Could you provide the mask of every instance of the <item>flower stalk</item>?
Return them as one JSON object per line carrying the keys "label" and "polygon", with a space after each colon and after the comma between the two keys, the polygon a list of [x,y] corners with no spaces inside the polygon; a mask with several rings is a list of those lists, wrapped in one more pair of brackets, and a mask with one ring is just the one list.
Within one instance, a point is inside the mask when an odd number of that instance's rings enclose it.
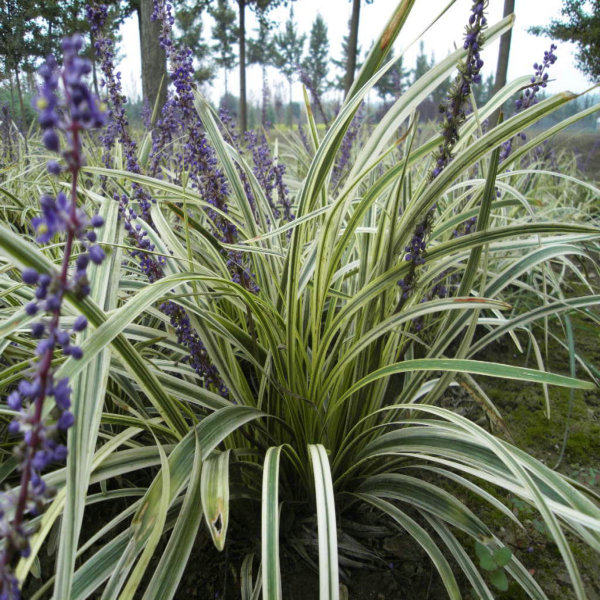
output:
{"label": "flower stalk", "polygon": [[[466,58],[458,67],[459,72],[445,102],[439,107],[444,116],[442,128],[443,141],[440,145],[434,157],[434,165],[429,175],[430,182],[438,177],[452,160],[454,149],[459,140],[459,130],[466,120],[472,86],[481,82],[481,69],[484,64],[480,54],[484,42],[483,35],[487,22],[485,14],[488,2],[475,0],[472,5],[464,42],[464,47],[467,52]],[[398,310],[412,294],[416,284],[417,268],[423,264],[427,237],[430,233],[435,209],[435,205],[429,209],[424,217],[416,226],[411,239],[405,249],[404,260],[410,263],[410,270],[406,277],[398,282],[402,292]]]}
{"label": "flower stalk", "polygon": [[[20,596],[19,585],[12,568],[17,556],[26,557],[30,554],[29,538],[33,531],[25,522],[26,517],[38,515],[53,493],[40,474],[50,463],[64,461],[68,449],[59,440],[73,424],[69,381],[66,377],[56,382],[52,361],[56,349],[60,347],[62,354],[77,360],[83,356],[81,348],[71,343],[72,336],[88,327],[84,315],[78,316],[69,330],[62,327],[61,318],[64,297],[67,292],[84,298],[90,290],[86,269],[90,263],[100,264],[106,256],[96,241],[95,228],[102,227],[104,219],[96,214],[90,218],[77,205],[78,176],[83,163],[80,135],[82,131],[101,128],[105,120],[104,107],[91,92],[84,79],[91,71],[90,62],[78,56],[84,42],[79,35],[62,40],[64,59],[62,68],[50,55],[39,70],[43,82],[35,103],[46,149],[60,153],[60,130],[67,139],[67,146],[62,153],[63,165],[56,160],[47,162],[47,170],[52,175],[58,175],[65,169],[71,174],[70,197],[61,192],[55,198],[45,193],[40,200],[42,215],[32,220],[38,243],[48,243],[59,233],[66,236],[60,271],[48,275],[29,268],[22,272],[23,283],[36,286],[35,300],[25,306],[27,315],[43,314],[42,319],[32,325],[32,336],[39,340],[36,350],[37,361],[30,376],[23,379],[7,399],[8,406],[17,413],[9,426],[9,432],[24,437],[15,450],[21,473],[18,496],[5,491],[0,499],[0,537],[4,542],[0,560],[0,599],[17,600]],[[53,397],[55,406],[49,418],[44,419],[44,406],[48,397]],[[76,242],[84,249],[77,257],[74,272],[69,273]]]}

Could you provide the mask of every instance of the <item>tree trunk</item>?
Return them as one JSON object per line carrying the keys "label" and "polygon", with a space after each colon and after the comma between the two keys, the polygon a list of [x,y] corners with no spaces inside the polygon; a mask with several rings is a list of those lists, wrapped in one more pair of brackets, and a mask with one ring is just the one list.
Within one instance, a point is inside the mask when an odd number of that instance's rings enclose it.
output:
{"label": "tree trunk", "polygon": [[15,69],[15,74],[16,84],[19,102],[20,110],[20,118],[21,126],[25,126],[25,114],[24,103],[20,81],[18,65]]}
{"label": "tree trunk", "polygon": [[228,95],[228,69],[226,68],[224,68],[224,78],[225,94],[226,99]]}
{"label": "tree trunk", "polygon": [[27,73],[26,71],[27,89],[28,93],[32,95],[36,93],[37,86],[36,84],[35,75],[34,71],[28,71]]}
{"label": "tree trunk", "polygon": [[96,65],[96,61],[92,59],[92,74],[93,86],[94,92],[97,97],[99,96],[99,91],[97,73]]}
{"label": "tree trunk", "polygon": [[[99,91],[97,74],[96,63],[96,53],[92,52],[91,62],[92,64],[92,76],[94,92],[97,97],[99,96]],[[94,48],[95,41],[94,36],[92,32],[90,32],[90,43],[92,48]]]}
{"label": "tree trunk", "polygon": [[15,103],[14,92],[14,86],[13,82],[12,73],[9,72],[10,95],[11,99],[11,112],[14,116],[14,107]]}
{"label": "tree trunk", "polygon": [[263,62],[262,67],[262,104],[261,119],[263,127],[266,127],[267,117],[267,102],[268,90],[267,77],[266,66]]}
{"label": "tree trunk", "polygon": [[159,42],[159,37],[161,26],[159,21],[152,21],[151,17],[153,10],[153,0],[140,0],[138,13],[141,55],[143,97],[152,110],[157,102],[160,110],[166,101],[168,84],[165,52]]}
{"label": "tree trunk", "polygon": [[358,35],[361,0],[353,0],[353,5],[352,14],[350,22],[350,28],[348,46],[348,51],[344,90],[344,97],[347,96],[353,83],[356,69],[358,41]]}
{"label": "tree trunk", "polygon": [[247,115],[246,92],[246,51],[245,28],[245,14],[246,0],[238,0],[239,16],[238,41],[239,41],[239,70],[240,78],[239,117],[239,124],[241,132],[244,133],[247,128]]}
{"label": "tree trunk", "polygon": [[291,127],[293,123],[293,100],[292,96],[293,90],[293,83],[292,78],[288,79],[289,89],[289,98],[288,121],[288,125]]}
{"label": "tree trunk", "polygon": [[[501,37],[496,74],[493,91],[493,94],[495,94],[506,85],[512,33],[512,29],[510,29]],[[515,0],[505,0],[504,5],[504,17],[508,16],[514,12],[515,4]]]}

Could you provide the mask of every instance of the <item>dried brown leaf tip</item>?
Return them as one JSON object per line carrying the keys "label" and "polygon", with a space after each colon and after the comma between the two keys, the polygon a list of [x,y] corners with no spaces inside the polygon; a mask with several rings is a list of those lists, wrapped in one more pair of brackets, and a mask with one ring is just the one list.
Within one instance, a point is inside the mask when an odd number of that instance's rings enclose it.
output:
{"label": "dried brown leaf tip", "polygon": [[413,4],[413,0],[405,0],[397,9],[381,38],[380,47],[382,51],[385,51],[391,43],[392,43],[403,20],[407,16],[407,12]]}

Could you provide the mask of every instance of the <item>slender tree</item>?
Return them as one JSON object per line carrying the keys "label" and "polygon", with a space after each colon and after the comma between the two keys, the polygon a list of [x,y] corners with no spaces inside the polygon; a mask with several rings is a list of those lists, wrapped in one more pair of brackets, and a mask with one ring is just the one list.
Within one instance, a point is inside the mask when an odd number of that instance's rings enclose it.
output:
{"label": "slender tree", "polygon": [[[431,99],[435,108],[439,108],[447,99],[453,83],[453,77],[449,77],[441,82],[437,87],[431,94]],[[436,63],[434,56],[432,52],[431,61],[428,67],[429,68],[433,67]],[[475,93],[479,90],[482,86],[476,86]]]}
{"label": "slender tree", "polygon": [[168,81],[167,76],[166,55],[164,50],[158,42],[160,31],[160,23],[151,19],[153,11],[153,0],[139,0],[136,6],[138,17],[141,57],[143,98],[152,109],[157,103],[159,108],[166,102]]}
{"label": "slender tree", "polygon": [[416,58],[415,65],[413,72],[413,83],[422,77],[426,72],[430,70],[432,66],[427,55],[425,53],[424,41],[421,41],[419,45],[419,52]]}
{"label": "slender tree", "polygon": [[318,14],[315,19],[312,26],[309,41],[308,52],[305,58],[302,62],[302,68],[311,83],[313,90],[317,95],[321,95],[331,86],[327,80],[329,59],[329,48],[328,29],[322,16]]}
{"label": "slender tree", "polygon": [[[420,114],[427,119],[434,119],[438,113],[438,108],[440,103],[445,97],[445,93],[449,88],[448,82],[443,82],[436,91],[421,102],[418,109]],[[414,69],[412,71],[412,82],[416,82],[433,67],[433,58],[430,59],[426,53],[424,44],[421,40],[419,47],[419,52],[416,58]]]}
{"label": "slender tree", "polygon": [[536,35],[546,35],[555,40],[560,40],[575,43],[578,47],[577,59],[580,70],[594,81],[600,81],[600,0],[563,0],[563,6],[561,12],[564,20],[553,20],[548,27],[534,27],[529,30]]}
{"label": "slender tree", "polygon": [[[335,67],[341,71],[341,74],[335,77],[333,83],[334,87],[344,93],[346,81],[346,70],[349,57],[349,35],[344,35],[342,42],[341,55],[340,59],[332,59],[332,62]],[[357,70],[361,68],[362,64],[360,60],[361,48],[357,46],[356,55],[356,64],[355,69]]]}
{"label": "slender tree", "polygon": [[331,84],[327,79],[329,71],[328,67],[329,61],[329,49],[328,30],[324,20],[319,13],[313,23],[311,30],[309,44],[308,53],[302,63],[302,71],[301,78],[309,90],[315,104],[322,117],[324,123],[327,125],[327,118],[322,101],[322,94],[328,90]]}
{"label": "slender tree", "polygon": [[388,104],[389,99],[397,98],[402,94],[407,84],[410,73],[404,68],[402,56],[395,60],[392,49],[389,55],[388,61],[393,61],[394,64],[379,81],[375,84],[375,88],[378,94],[384,102],[384,106]]}
{"label": "slender tree", "polygon": [[35,3],[18,0],[0,0],[0,52],[4,66],[4,71],[14,75],[20,110],[20,119],[24,120],[25,114],[21,76],[25,63],[29,60],[34,50],[34,43],[39,26],[34,17]]}
{"label": "slender tree", "polygon": [[292,7],[288,20],[286,21],[284,30],[275,36],[275,61],[276,65],[288,81],[289,93],[289,114],[288,119],[290,126],[292,122],[292,91],[294,79],[298,73],[300,66],[306,38],[305,34],[299,34],[294,17],[294,12]]}
{"label": "slender tree", "polygon": [[[512,27],[507,32],[502,35],[500,43],[493,93],[496,93],[506,85],[510,53],[512,34]],[[504,0],[504,18],[514,13],[515,4],[515,0]],[[492,122],[496,122],[494,118]]]}
{"label": "slender tree", "polygon": [[215,25],[212,30],[212,34],[216,43],[212,47],[214,54],[214,61],[218,67],[223,68],[225,88],[225,95],[228,96],[228,73],[236,64],[236,58],[234,46],[238,36],[236,25],[236,13],[231,7],[228,0],[217,0],[216,5],[211,8],[211,15],[215,21]]}
{"label": "slender tree", "polygon": [[175,42],[190,49],[195,60],[194,78],[200,84],[209,81],[213,78],[214,74],[213,70],[207,60],[209,57],[211,49],[205,39],[203,32],[203,24],[204,11],[208,4],[208,0],[179,0],[175,14],[175,22],[177,27],[178,35]]}
{"label": "slender tree", "polygon": [[[347,95],[353,83],[357,67],[358,53],[358,37],[360,17],[361,0],[352,0],[352,11],[349,23],[348,48],[344,89],[344,95]],[[371,4],[374,0],[365,0],[366,4]]]}
{"label": "slender tree", "polygon": [[262,75],[262,114],[261,118],[263,126],[266,125],[267,117],[267,106],[269,94],[267,74],[268,67],[274,64],[275,54],[275,50],[274,39],[272,33],[272,23],[268,18],[266,12],[262,10],[258,12],[258,18],[259,24],[256,30],[254,38],[248,40],[248,64],[255,64],[260,66]]}
{"label": "slender tree", "polygon": [[239,48],[238,52],[239,62],[240,84],[240,109],[239,122],[241,131],[247,130],[247,113],[246,90],[246,68],[247,64],[246,49],[246,7],[250,7],[252,10],[265,12],[275,8],[281,5],[287,5],[288,0],[237,0],[238,6],[238,44]]}

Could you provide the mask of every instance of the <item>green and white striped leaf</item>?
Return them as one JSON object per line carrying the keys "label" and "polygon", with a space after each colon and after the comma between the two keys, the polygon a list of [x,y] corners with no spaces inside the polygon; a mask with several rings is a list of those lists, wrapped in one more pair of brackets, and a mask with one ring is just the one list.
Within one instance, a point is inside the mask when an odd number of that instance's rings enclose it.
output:
{"label": "green and white striped leaf", "polygon": [[261,515],[262,593],[263,600],[281,600],[282,596],[279,550],[279,469],[282,446],[268,448],[266,453],[263,468],[263,482],[262,486]]}
{"label": "green and white striped leaf", "polygon": [[197,436],[196,438],[193,464],[189,482],[183,503],[167,545],[144,594],[143,600],[171,600],[175,596],[179,583],[184,572],[201,522],[202,513],[199,509],[202,495],[201,488],[202,460],[201,449]]}
{"label": "green and white striped leaf", "polygon": [[230,450],[220,453],[213,453],[205,459],[202,471],[201,482],[201,493],[203,513],[214,544],[218,551],[224,550],[229,518],[229,470]]}
{"label": "green and white striped leaf", "polygon": [[329,462],[325,448],[320,444],[312,444],[308,446],[313,470],[317,516],[319,555],[319,594],[321,600],[339,600],[339,572],[335,500]]}

